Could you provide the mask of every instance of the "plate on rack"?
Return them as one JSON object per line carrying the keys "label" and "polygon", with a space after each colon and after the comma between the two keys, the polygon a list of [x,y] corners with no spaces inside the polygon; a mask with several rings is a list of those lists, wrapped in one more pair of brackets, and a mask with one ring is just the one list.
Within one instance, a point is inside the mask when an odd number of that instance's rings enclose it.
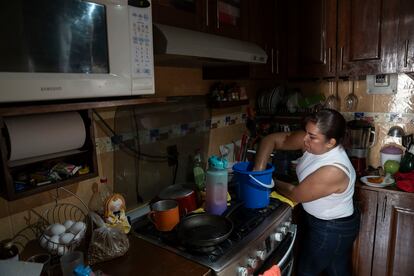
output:
{"label": "plate on rack", "polygon": [[[360,178],[361,181],[365,184],[372,187],[376,187],[380,188],[388,186],[393,184],[395,181],[392,177],[388,178],[383,177],[379,176],[372,175],[370,176],[365,176]],[[371,182],[370,180],[371,178]],[[382,182],[379,182],[380,181]]]}

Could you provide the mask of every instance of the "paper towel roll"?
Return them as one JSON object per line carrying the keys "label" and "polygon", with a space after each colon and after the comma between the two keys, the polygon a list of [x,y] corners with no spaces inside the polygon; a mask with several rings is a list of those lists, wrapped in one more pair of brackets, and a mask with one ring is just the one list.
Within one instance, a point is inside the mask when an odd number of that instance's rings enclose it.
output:
{"label": "paper towel roll", "polygon": [[78,112],[63,112],[61,113],[47,114],[26,116],[10,117],[4,119],[8,132],[10,140],[10,156],[9,160],[12,161],[49,154],[62,152],[69,150],[78,149],[83,146],[86,138],[86,132],[83,120]]}

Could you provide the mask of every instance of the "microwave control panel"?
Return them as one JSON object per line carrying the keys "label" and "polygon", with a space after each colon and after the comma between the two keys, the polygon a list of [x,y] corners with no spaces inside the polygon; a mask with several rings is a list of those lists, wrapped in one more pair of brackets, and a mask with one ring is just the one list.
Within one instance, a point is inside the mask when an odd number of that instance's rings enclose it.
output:
{"label": "microwave control panel", "polygon": [[149,5],[146,7],[141,7],[129,6],[129,18],[130,26],[131,44],[132,78],[133,90],[153,89],[154,64],[153,51],[152,17],[151,14],[151,6]]}

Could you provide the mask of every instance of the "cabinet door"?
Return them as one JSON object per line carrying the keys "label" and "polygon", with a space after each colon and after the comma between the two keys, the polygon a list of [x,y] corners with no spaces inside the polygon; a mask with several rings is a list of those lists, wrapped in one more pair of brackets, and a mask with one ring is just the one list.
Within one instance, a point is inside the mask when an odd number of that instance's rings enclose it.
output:
{"label": "cabinet door", "polygon": [[248,0],[207,0],[208,17],[207,21],[208,31],[216,34],[234,38],[248,40]]}
{"label": "cabinet door", "polygon": [[339,0],[338,11],[338,58],[337,69],[339,75],[360,75],[396,72],[396,49],[398,9],[397,10],[398,1],[390,0],[368,0],[364,1],[354,0]]}
{"label": "cabinet door", "polygon": [[377,224],[376,225],[376,231],[374,253],[374,257],[372,269],[372,275],[378,276],[385,275],[401,276],[414,275],[414,252],[413,248],[414,240],[414,197],[410,194],[406,195],[402,194],[380,193]]}
{"label": "cabinet door", "polygon": [[373,253],[375,232],[375,227],[377,215],[378,199],[378,192],[357,188],[355,191],[355,195],[357,206],[361,213],[359,233],[354,243],[353,248],[352,260],[353,266],[353,275],[360,276],[371,275]]}
{"label": "cabinet door", "polygon": [[205,30],[206,19],[207,9],[206,11],[207,4],[206,0],[153,0],[152,3],[153,22],[184,28],[196,30]]}
{"label": "cabinet door", "polygon": [[398,59],[398,67],[400,71],[405,72],[412,72],[414,69],[414,1],[410,0],[400,0],[399,15],[400,15],[399,22]]}
{"label": "cabinet door", "polygon": [[299,24],[297,25],[298,39],[297,50],[298,48],[299,74],[308,77],[326,77],[335,75],[336,54],[336,18],[337,4],[336,0],[315,0],[311,1],[305,0],[299,0],[298,11],[298,16]]}
{"label": "cabinet door", "polygon": [[282,5],[287,2],[283,1],[249,1],[249,41],[253,42],[262,47],[266,52],[268,59],[266,64],[255,65],[251,65],[251,70],[250,77],[254,79],[279,79],[284,76],[285,68],[285,49],[284,44],[286,40],[284,37],[285,32],[283,32],[284,15],[286,12]]}

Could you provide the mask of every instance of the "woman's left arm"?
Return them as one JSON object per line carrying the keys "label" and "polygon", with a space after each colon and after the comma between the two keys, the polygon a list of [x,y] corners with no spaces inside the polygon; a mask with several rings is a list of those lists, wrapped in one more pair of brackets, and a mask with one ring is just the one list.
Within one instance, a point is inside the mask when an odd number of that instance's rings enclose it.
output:
{"label": "woman's left arm", "polygon": [[324,166],[309,175],[301,182],[296,186],[285,182],[277,181],[276,187],[277,191],[295,202],[299,203],[312,201],[329,195],[335,193],[341,193],[347,188],[349,181],[349,177],[342,170],[335,166]]}

